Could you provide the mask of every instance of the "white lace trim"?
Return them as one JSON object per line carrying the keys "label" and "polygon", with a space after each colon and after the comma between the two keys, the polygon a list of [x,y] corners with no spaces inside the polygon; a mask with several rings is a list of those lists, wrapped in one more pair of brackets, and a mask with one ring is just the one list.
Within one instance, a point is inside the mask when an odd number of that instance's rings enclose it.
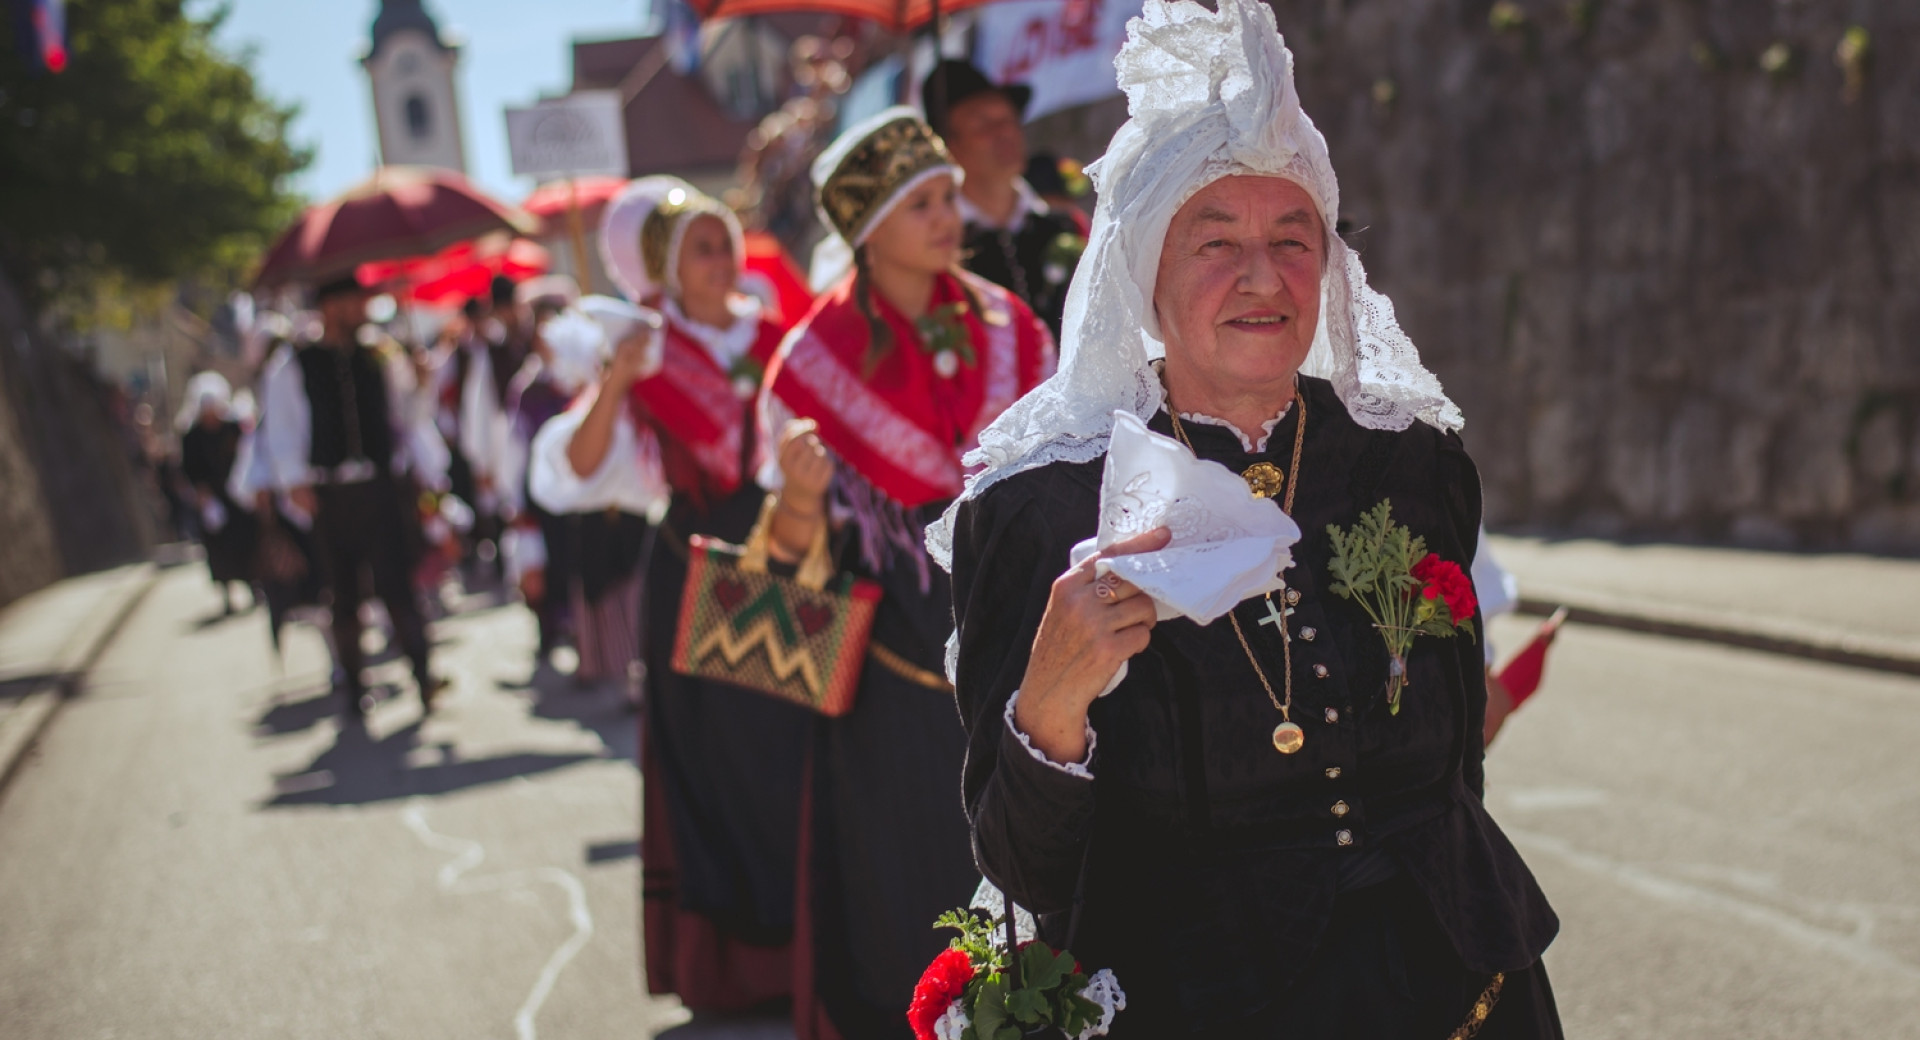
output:
{"label": "white lace trim", "polygon": [[[1337,234],[1338,188],[1324,138],[1300,108],[1291,61],[1270,9],[1258,0],[1219,0],[1217,13],[1193,3],[1147,0],[1116,62],[1118,82],[1129,98],[1130,119],[1115,135],[1104,157],[1087,169],[1099,196],[1089,243],[1068,291],[1059,372],[1016,403],[983,432],[966,462],[976,468],[960,502],[1013,474],[1055,462],[1087,462],[1105,452],[1116,409],[1148,421],[1162,404],[1163,392],[1149,362],[1165,354],[1150,298],[1167,229],[1178,207],[1209,183],[1231,174],[1277,177],[1298,183],[1315,199],[1328,232],[1321,326],[1301,373],[1328,379],[1355,422],[1369,429],[1400,430],[1419,420],[1452,431],[1463,419],[1395,320],[1391,303],[1367,286],[1363,265]],[[928,530],[928,553],[944,566],[951,566],[954,508]]]}
{"label": "white lace trim", "polygon": [[1274,430],[1290,411],[1291,405],[1290,400],[1274,418],[1261,424],[1262,433],[1257,439],[1250,436],[1230,421],[1200,413],[1180,412],[1179,416],[1184,421],[1226,428],[1236,436],[1246,452],[1252,454],[1265,452]]}
{"label": "white lace trim", "polygon": [[[968,904],[970,909],[982,911],[991,919],[1004,919],[1007,903],[1001,890],[989,880],[983,877]],[[1037,937],[1037,921],[1029,911],[1014,904],[1016,938],[1017,942],[1027,942]],[[1004,942],[1004,928],[996,930],[996,945]]]}
{"label": "white lace trim", "polygon": [[933,1032],[937,1040],[961,1040],[971,1023],[960,1001],[954,1000],[940,1018],[934,1023]]}
{"label": "white lace trim", "polygon": [[1019,694],[1017,689],[1009,699],[1003,715],[1008,730],[1036,760],[1068,775],[1088,780],[1094,779],[1090,766],[1097,744],[1097,734],[1089,722],[1085,724],[1085,735],[1087,743],[1086,755],[1081,761],[1073,763],[1058,763],[1032,744],[1029,736],[1018,727],[1014,717]]}
{"label": "white lace trim", "polygon": [[1080,996],[1102,1007],[1102,1016],[1098,1021],[1078,1035],[1074,1040],[1088,1040],[1092,1037],[1107,1036],[1117,1012],[1125,1009],[1127,1005],[1126,996],[1111,969],[1101,969],[1091,976],[1087,985],[1081,991]]}

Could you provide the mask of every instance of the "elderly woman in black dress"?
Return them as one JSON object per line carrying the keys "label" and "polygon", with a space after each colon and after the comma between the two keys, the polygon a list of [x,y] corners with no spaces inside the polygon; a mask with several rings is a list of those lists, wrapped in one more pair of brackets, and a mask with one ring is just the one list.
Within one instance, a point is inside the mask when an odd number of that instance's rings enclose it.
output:
{"label": "elderly woman in black dress", "polygon": [[[1390,712],[1387,644],[1358,604],[1332,592],[1330,525],[1346,528],[1379,503],[1442,559],[1469,566],[1481,507],[1478,476],[1456,432],[1461,419],[1336,234],[1337,191],[1324,140],[1301,110],[1271,11],[1254,0],[1221,0],[1217,15],[1193,3],[1149,0],[1117,64],[1132,116],[1094,171],[1100,199],[1091,242],[1068,301],[1061,373],[980,436],[979,474],[928,543],[951,558],[957,626],[956,688],[971,739],[963,786],[981,868],[1091,970],[1110,967],[1128,996],[1112,1037],[1558,1037],[1561,1029],[1540,958],[1559,924],[1528,870],[1482,805],[1485,689],[1479,647],[1468,638],[1419,637],[1405,660],[1406,688]],[[1272,594],[1250,596],[1213,624],[1156,619],[1156,601],[1069,552],[1101,523],[1103,461],[1119,410],[1281,503],[1303,533]],[[1160,552],[1171,537],[1163,527],[1108,546],[1104,555]]]}

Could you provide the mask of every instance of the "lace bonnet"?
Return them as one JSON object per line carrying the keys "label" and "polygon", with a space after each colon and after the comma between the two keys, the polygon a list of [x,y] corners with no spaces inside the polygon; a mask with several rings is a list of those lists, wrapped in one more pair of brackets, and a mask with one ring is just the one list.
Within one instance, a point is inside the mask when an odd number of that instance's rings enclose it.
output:
{"label": "lace bonnet", "polygon": [[739,219],[730,208],[677,177],[658,175],[638,179],[626,187],[607,207],[600,225],[600,251],[609,275],[629,298],[637,303],[664,292],[669,297],[679,296],[678,261],[686,230],[700,216],[714,216],[723,222],[731,239],[736,266],[745,261],[744,235]]}
{"label": "lace bonnet", "polygon": [[[1119,85],[1127,95],[1130,119],[1117,131],[1105,155],[1086,169],[1099,195],[1089,243],[1068,291],[1059,372],[1020,400],[982,432],[965,462],[976,469],[960,501],[1006,477],[1054,461],[1090,461],[1106,450],[1116,409],[1149,420],[1161,408],[1163,390],[1149,362],[1165,355],[1152,300],[1160,252],[1172,218],[1181,205],[1210,183],[1232,175],[1274,176],[1295,182],[1313,197],[1329,235],[1320,326],[1301,372],[1329,380],[1354,420],[1368,429],[1401,430],[1417,420],[1448,430],[1460,428],[1463,419],[1398,325],[1390,301],[1368,287],[1360,259],[1335,233],[1339,191],[1324,138],[1300,107],[1291,59],[1270,9],[1258,0],[1219,0],[1217,13],[1188,0],[1147,0],[1116,61]],[[928,530],[928,550],[942,565],[950,565],[954,507]]]}

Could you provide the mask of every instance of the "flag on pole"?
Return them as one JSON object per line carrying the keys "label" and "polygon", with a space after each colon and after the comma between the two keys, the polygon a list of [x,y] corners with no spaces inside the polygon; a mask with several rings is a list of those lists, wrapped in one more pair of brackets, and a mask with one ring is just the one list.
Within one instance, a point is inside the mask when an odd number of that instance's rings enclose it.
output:
{"label": "flag on pole", "polygon": [[23,56],[33,69],[58,74],[66,69],[69,57],[66,43],[64,0],[16,0],[16,34]]}

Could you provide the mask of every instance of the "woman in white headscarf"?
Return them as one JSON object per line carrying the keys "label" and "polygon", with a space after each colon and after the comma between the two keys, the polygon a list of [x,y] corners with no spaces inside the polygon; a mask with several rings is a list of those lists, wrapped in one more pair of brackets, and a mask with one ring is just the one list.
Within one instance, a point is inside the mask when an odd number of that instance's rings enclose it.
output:
{"label": "woman in white headscarf", "polygon": [[[1094,969],[1113,969],[1128,998],[1112,1037],[1557,1038],[1560,1026],[1540,958],[1559,924],[1528,870],[1481,804],[1485,690],[1480,648],[1469,638],[1420,637],[1404,660],[1405,694],[1388,705],[1389,653],[1366,612],[1336,593],[1329,525],[1347,528],[1379,503],[1444,561],[1470,565],[1480,510],[1480,482],[1456,432],[1462,420],[1336,233],[1338,193],[1324,140],[1302,111],[1271,10],[1254,0],[1220,0],[1218,14],[1193,3],[1149,0],[1116,64],[1132,115],[1091,173],[1100,194],[1090,244],[1068,296],[1061,372],[982,434],[968,493],[928,537],[936,554],[951,554],[957,627],[956,688],[971,740],[963,784],[979,861],[989,878],[1041,917],[1041,934]],[[1231,510],[1258,506],[1247,493],[1277,502],[1305,534],[1205,626],[1072,548],[1097,532],[1142,584],[1155,584],[1154,563],[1219,535]],[[1219,500],[1146,502],[1135,484],[1102,488],[1109,444],[1143,425],[1199,473],[1218,473]],[[1180,518],[1121,540],[1128,513]]]}
{"label": "woman in white headscarf", "polygon": [[[676,674],[671,663],[692,535],[740,543],[759,514],[766,495],[755,479],[757,399],[763,373],[784,332],[740,286],[745,256],[742,231],[733,211],[680,179],[661,176],[639,179],[609,205],[600,232],[607,269],[632,302],[659,313],[664,328],[623,333],[594,391],[542,433],[557,472],[584,502],[636,501],[642,485],[664,479],[671,498],[644,567],[641,641],[647,688],[641,739],[644,776],[642,824],[644,960],[649,991],[675,994],[692,1010],[727,1013],[789,996],[801,782],[812,718],[801,708],[733,685]],[[562,497],[549,497],[549,508],[572,511]]]}
{"label": "woman in white headscarf", "polygon": [[218,372],[205,371],[190,378],[182,408],[175,422],[181,433],[181,472],[192,490],[209,571],[221,594],[223,614],[232,614],[235,609],[231,586],[253,581],[254,517],[228,494],[227,486],[237,461],[244,430],[232,414],[230,385]]}

